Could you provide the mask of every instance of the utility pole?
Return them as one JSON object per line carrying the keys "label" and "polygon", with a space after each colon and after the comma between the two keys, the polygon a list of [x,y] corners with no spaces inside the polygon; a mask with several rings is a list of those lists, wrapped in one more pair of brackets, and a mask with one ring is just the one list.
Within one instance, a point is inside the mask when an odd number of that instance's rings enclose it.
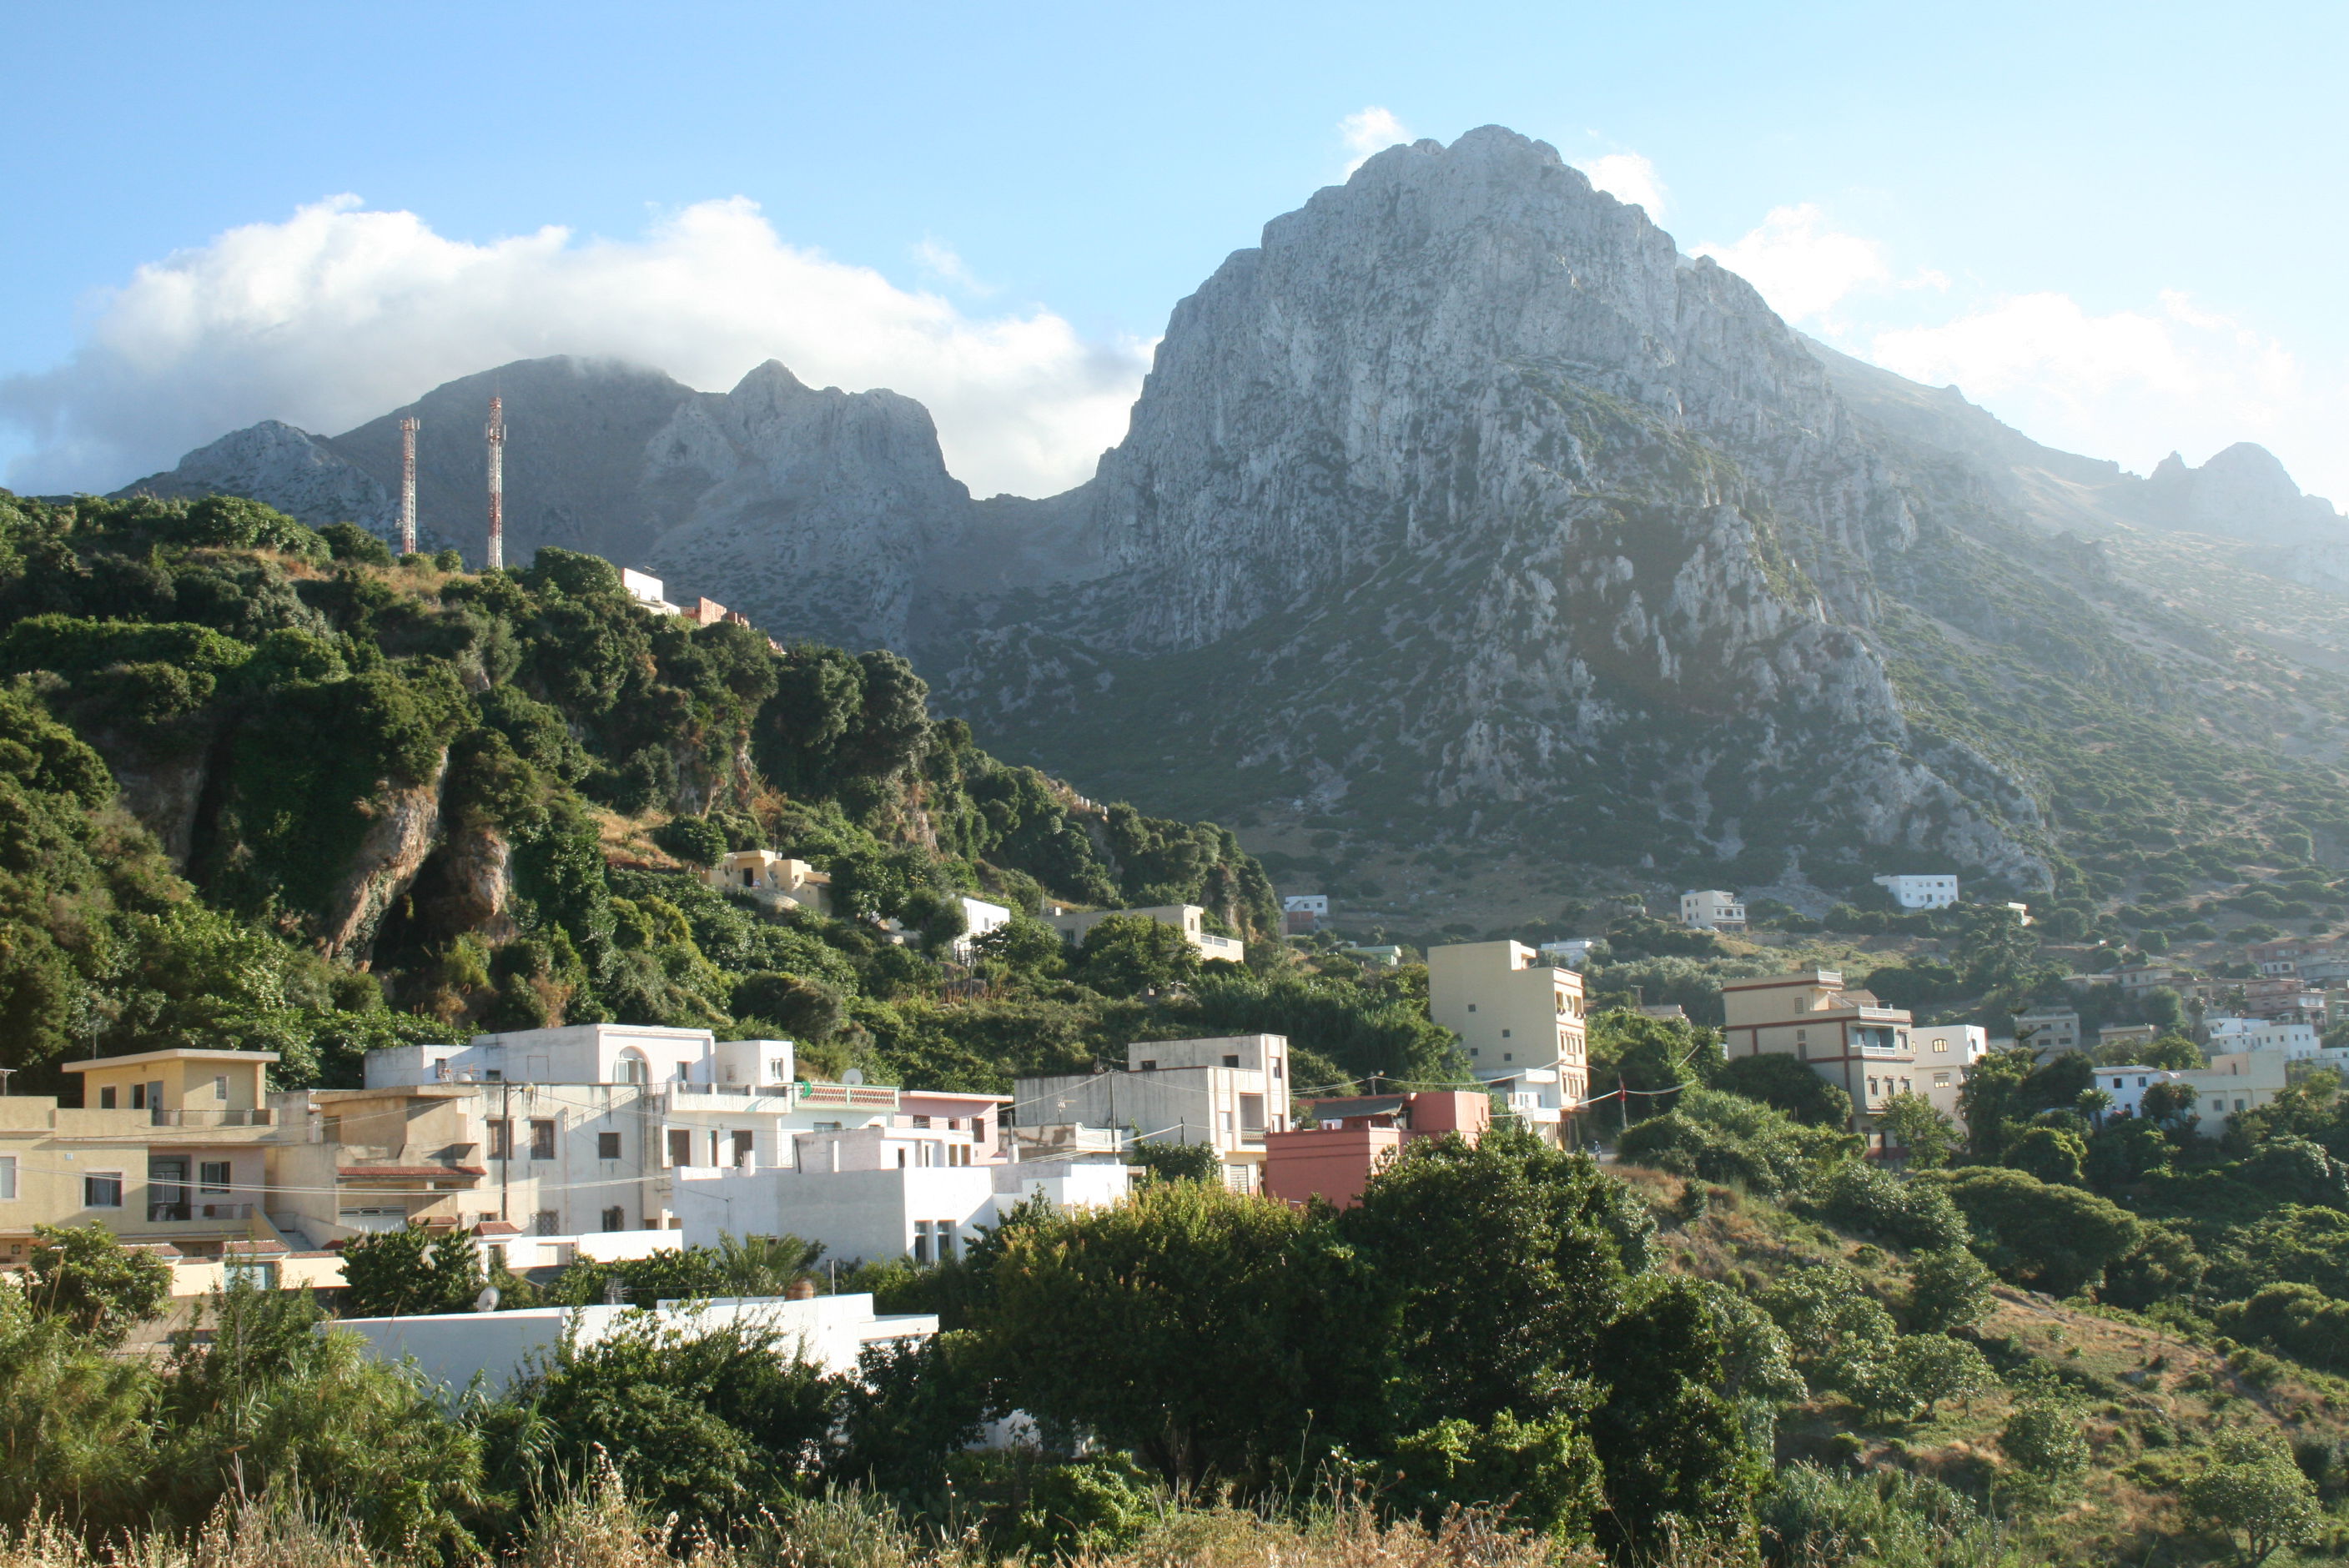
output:
{"label": "utility pole", "polygon": [[501,396],[492,396],[485,434],[487,444],[488,505],[487,570],[501,570],[503,565],[502,531],[502,457],[506,436]]}
{"label": "utility pole", "polygon": [[417,547],[416,444],[419,422],[415,417],[406,417],[400,422],[402,440],[401,490],[399,518],[400,550],[403,555],[415,553]]}

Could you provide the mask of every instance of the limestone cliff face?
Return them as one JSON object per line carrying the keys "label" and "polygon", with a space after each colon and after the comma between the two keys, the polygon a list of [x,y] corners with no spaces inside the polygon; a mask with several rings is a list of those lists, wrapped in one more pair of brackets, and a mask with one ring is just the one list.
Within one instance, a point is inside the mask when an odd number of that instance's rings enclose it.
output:
{"label": "limestone cliff face", "polygon": [[413,786],[391,789],[367,805],[372,820],[351,859],[345,877],[313,925],[318,944],[328,955],[365,949],[394,902],[409,888],[441,839],[442,817],[440,796],[448,765],[445,753],[432,779]]}
{"label": "limestone cliff face", "polygon": [[397,497],[373,475],[336,451],[325,441],[281,421],[269,420],[230,434],[185,456],[175,469],[138,481],[120,493],[140,492],[168,498],[231,494],[260,499],[314,528],[348,521],[387,534],[398,526]]}
{"label": "limestone cliff face", "polygon": [[1017,612],[988,607],[952,679],[955,700],[1060,748],[1104,729],[1174,664],[1196,673],[1156,718],[1245,782],[1249,770],[1331,808],[1638,818],[1653,811],[1724,853],[1831,833],[1870,845],[1900,844],[2037,882],[2037,813],[2016,781],[1962,743],[1913,735],[1868,631],[1878,611],[1876,562],[1909,549],[1919,527],[1905,495],[1854,429],[1820,365],[1744,283],[1708,262],[1689,263],[1640,211],[1596,191],[1547,146],[1488,127],[1453,144],[1395,148],[1273,224],[1176,309],[1124,440],[1087,489],[1088,539],[1107,573]]}
{"label": "limestone cliff face", "polygon": [[947,472],[927,409],[893,392],[809,388],[777,361],[752,370],[730,394],[696,396],[646,443],[643,487],[649,493],[690,499],[682,523],[662,537],[647,559],[675,595],[706,595],[748,614],[776,634],[817,635],[858,647],[905,642],[916,578],[930,553],[962,530],[972,511],[968,490]]}

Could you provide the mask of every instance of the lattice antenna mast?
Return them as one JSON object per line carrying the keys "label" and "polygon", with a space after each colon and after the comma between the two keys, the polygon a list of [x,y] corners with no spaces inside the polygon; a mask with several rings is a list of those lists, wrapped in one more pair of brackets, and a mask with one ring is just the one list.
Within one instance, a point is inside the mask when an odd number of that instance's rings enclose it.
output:
{"label": "lattice antenna mast", "polygon": [[419,422],[414,416],[401,419],[402,449],[399,522],[400,549],[403,554],[413,554],[417,548],[416,444]]}
{"label": "lattice antenna mast", "polygon": [[486,429],[488,476],[488,525],[487,566],[489,570],[502,570],[503,563],[502,539],[502,457],[506,436],[501,396],[492,396]]}

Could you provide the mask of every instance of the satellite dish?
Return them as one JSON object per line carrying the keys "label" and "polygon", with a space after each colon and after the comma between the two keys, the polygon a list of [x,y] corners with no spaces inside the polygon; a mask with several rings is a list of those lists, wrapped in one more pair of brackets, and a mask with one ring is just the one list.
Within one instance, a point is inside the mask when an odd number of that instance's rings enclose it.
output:
{"label": "satellite dish", "polygon": [[499,1289],[493,1285],[487,1285],[477,1295],[473,1304],[473,1311],[477,1313],[492,1313],[496,1311],[501,1298]]}
{"label": "satellite dish", "polygon": [[843,1083],[853,1086],[859,1086],[864,1083],[864,1076],[861,1069],[852,1068],[843,1071]]}

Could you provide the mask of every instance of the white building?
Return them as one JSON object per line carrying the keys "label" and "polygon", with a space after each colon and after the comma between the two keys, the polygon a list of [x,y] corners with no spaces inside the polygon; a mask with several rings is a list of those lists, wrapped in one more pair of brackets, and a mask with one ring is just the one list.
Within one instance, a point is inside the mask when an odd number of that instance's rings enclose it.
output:
{"label": "white building", "polygon": [[2225,1133],[2229,1116],[2271,1103],[2287,1083],[2286,1057],[2280,1051],[2217,1054],[2206,1069],[2178,1071],[2137,1065],[2096,1068],[2094,1085],[2112,1098],[2106,1117],[2142,1115],[2142,1099],[2149,1084],[2165,1081],[2183,1082],[2197,1095],[2197,1130],[2202,1136],[2214,1138]]}
{"label": "white building", "polygon": [[662,580],[633,569],[622,568],[620,573],[623,588],[637,602],[663,614],[675,614],[683,613],[679,607],[667,601],[665,597],[665,585]]}
{"label": "white building", "polygon": [[1875,884],[1887,888],[1901,908],[1910,910],[1936,909],[1954,905],[1959,900],[1959,882],[1955,876],[1929,876],[1897,874],[1872,877]]}
{"label": "white building", "polygon": [[977,954],[977,944],[980,938],[1009,924],[1012,913],[1008,907],[965,895],[960,898],[966,928],[964,934],[953,944],[952,954],[959,963],[969,964]]}
{"label": "white building", "polygon": [[2313,1024],[2232,1016],[2211,1016],[2204,1020],[2209,1045],[2213,1052],[2281,1052],[2288,1058],[2297,1059],[2317,1056],[2323,1048],[2320,1032]]}
{"label": "white building", "polygon": [[1040,1194],[1056,1209],[1103,1207],[1130,1196],[1133,1171],[1115,1160],[962,1165],[938,1163],[940,1148],[907,1140],[893,1129],[799,1138],[795,1169],[754,1173],[705,1169],[683,1172],[678,1187],[678,1208],[688,1244],[713,1244],[721,1233],[788,1234],[824,1243],[828,1255],[843,1264],[905,1257],[923,1264],[954,1258],[1022,1202]]}
{"label": "white building", "polygon": [[1434,946],[1428,953],[1431,1015],[1435,1023],[1460,1035],[1475,1077],[1502,1097],[1506,1109],[1547,1140],[1562,1139],[1564,1119],[1580,1109],[1588,1093],[1583,979],[1577,972],[1539,962],[1535,950],[1515,941],[1506,941]]}
{"label": "white building", "polygon": [[1259,1189],[1266,1132],[1288,1130],[1292,1090],[1285,1036],[1259,1035],[1136,1043],[1129,1046],[1127,1071],[1017,1078],[1013,1119],[1024,1153],[1040,1130],[1066,1127],[1131,1132],[1138,1141],[1210,1145],[1223,1159],[1227,1184],[1243,1192]]}
{"label": "white building", "polygon": [[1687,891],[1681,897],[1681,920],[1688,927],[1717,931],[1740,932],[1746,930],[1746,913],[1743,903],[1732,892],[1717,890]]}
{"label": "white building", "polygon": [[1297,894],[1283,896],[1283,913],[1309,915],[1316,919],[1326,919],[1330,912],[1330,901],[1327,894]]}
{"label": "white building", "polygon": [[1143,918],[1179,930],[1202,958],[1240,963],[1245,959],[1245,944],[1238,940],[1206,932],[1205,925],[1206,910],[1201,906],[1184,904],[1117,910],[1071,912],[1060,905],[1047,905],[1043,922],[1060,931],[1065,942],[1078,946],[1095,925],[1111,917]]}
{"label": "white building", "polygon": [[345,1318],[318,1325],[320,1333],[347,1332],[359,1336],[372,1355],[391,1364],[412,1358],[425,1377],[451,1390],[462,1390],[478,1374],[490,1392],[502,1392],[534,1360],[551,1360],[567,1334],[584,1349],[650,1315],[661,1328],[694,1336],[739,1324],[777,1335],[779,1353],[798,1357],[835,1375],[855,1372],[861,1352],[870,1346],[923,1340],[938,1332],[935,1315],[876,1315],[871,1295],[854,1294],[802,1299],[754,1298],[664,1304],[649,1309],[614,1305],[533,1308],[504,1312],[421,1315],[389,1318]]}
{"label": "white building", "polygon": [[1541,944],[1537,950],[1541,957],[1549,961],[1554,966],[1579,972],[1588,961],[1591,950],[1602,941],[1599,938],[1574,938]]}

